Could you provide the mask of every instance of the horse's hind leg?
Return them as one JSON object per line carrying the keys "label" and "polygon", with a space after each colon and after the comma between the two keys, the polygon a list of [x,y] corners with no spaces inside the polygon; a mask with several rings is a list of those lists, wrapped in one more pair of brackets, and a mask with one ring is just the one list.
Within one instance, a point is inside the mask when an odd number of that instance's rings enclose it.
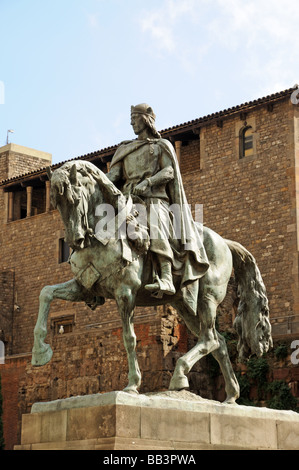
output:
{"label": "horse's hind leg", "polygon": [[240,395],[240,388],[232,367],[229,357],[227,349],[226,342],[222,335],[218,333],[218,339],[220,344],[219,348],[212,352],[213,357],[217,360],[220,366],[225,382],[225,388],[227,397],[226,398],[225,403],[231,404],[235,403],[236,399],[238,399]]}
{"label": "horse's hind leg", "polygon": [[44,365],[50,361],[53,353],[50,345],[44,342],[47,334],[47,321],[51,303],[54,298],[73,301],[78,301],[83,300],[83,298],[79,284],[74,279],[72,280],[61,284],[50,286],[45,286],[41,291],[39,299],[39,310],[38,317],[34,331],[34,344],[32,352],[32,366],[40,366]]}
{"label": "horse's hind leg", "polygon": [[[204,337],[200,337],[200,327],[198,318],[190,315],[182,305],[174,305],[184,320],[187,326],[195,335],[199,337],[196,345],[186,354],[179,359],[172,379],[170,383],[170,390],[179,390],[190,387],[186,374],[190,371],[192,366],[205,355],[204,353],[208,354],[207,350],[204,346],[209,343],[205,343]],[[239,399],[240,389],[231,364],[228,353],[225,339],[215,329],[212,334],[212,339],[210,343],[212,347],[214,334],[217,334],[218,344],[214,350],[210,347],[210,351],[219,364],[225,381],[225,388],[227,396],[225,402],[230,404],[234,403],[238,397]],[[206,308],[202,309],[203,315],[203,320],[206,316],[211,319],[215,316],[212,313],[210,318],[208,312],[213,312],[217,308],[215,303],[211,301],[210,303],[206,303]],[[206,331],[208,324],[206,319],[204,329]]]}
{"label": "horse's hind leg", "polygon": [[[198,325],[198,342],[193,348],[180,358],[178,359],[173,376],[170,383],[169,390],[179,390],[190,387],[189,386],[187,375],[195,363],[208,354],[219,348],[218,336],[215,327],[216,312],[217,306],[215,302],[206,297],[200,302],[200,318],[196,318]],[[181,309],[180,313],[188,325],[190,323],[190,329],[195,333],[194,322],[190,317],[190,314],[183,313]]]}

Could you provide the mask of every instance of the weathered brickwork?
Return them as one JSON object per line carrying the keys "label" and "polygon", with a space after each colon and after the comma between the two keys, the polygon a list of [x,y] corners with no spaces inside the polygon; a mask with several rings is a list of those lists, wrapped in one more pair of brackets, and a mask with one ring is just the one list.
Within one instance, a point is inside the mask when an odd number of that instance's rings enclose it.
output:
{"label": "weathered brickwork", "polygon": [[26,153],[23,153],[25,149],[22,151],[23,147],[12,144],[8,144],[6,147],[2,148],[2,151],[0,155],[0,181],[13,178],[17,176],[29,173],[40,168],[45,167],[51,163],[51,159],[50,155],[43,152],[39,152],[32,150],[33,155],[30,155],[30,149],[26,149]]}
{"label": "weathered brickwork", "polygon": [[223,236],[241,243],[255,256],[267,288],[270,301],[271,319],[299,315],[298,302],[298,265],[295,182],[294,131],[294,108],[288,100],[276,105],[271,112],[264,108],[254,110],[247,115],[246,121],[255,120],[256,154],[250,157],[239,159],[238,139],[240,124],[240,115],[223,121],[223,127],[218,127],[216,123],[201,129],[200,143],[195,141],[190,146],[182,147],[181,161],[188,160],[188,165],[201,161],[199,172],[184,174],[184,181],[188,199],[192,206],[203,203],[204,217],[204,224]]}
{"label": "weathered brickwork", "polygon": [[[205,224],[224,237],[240,242],[255,256],[267,288],[274,334],[290,338],[299,333],[298,243],[299,143],[299,112],[287,98],[277,100],[272,106],[253,106],[244,113],[229,113],[222,119],[203,122],[191,138],[182,139],[180,163],[187,198],[193,210],[196,204],[203,204]],[[6,413],[5,432],[10,446],[19,440],[21,414],[29,412],[33,402],[120,389],[126,385],[127,369],[126,353],[123,345],[121,322],[114,301],[108,301],[93,312],[85,304],[55,300],[51,304],[47,341],[51,344],[54,354],[51,362],[42,368],[33,368],[30,363],[34,329],[39,305],[39,293],[44,286],[63,282],[72,278],[68,263],[59,263],[59,240],[65,236],[62,222],[57,210],[46,210],[45,191],[41,182],[32,192],[32,206],[36,208],[37,215],[8,222],[8,193],[0,189],[0,308],[0,330],[5,328],[8,356],[5,365],[0,367],[5,383],[4,391],[7,408],[10,394],[18,390],[17,413],[15,394],[11,405],[14,409],[11,424]],[[194,345],[196,339],[190,334],[173,309],[168,307],[138,308],[135,314],[135,330],[137,338],[137,354],[143,378],[141,392],[155,391],[167,388],[177,359]],[[38,160],[25,154],[1,153],[0,158],[0,181],[49,165],[47,159]],[[189,373],[191,389],[208,398],[224,399],[223,380],[218,378],[217,387],[208,372],[210,365],[205,357]],[[218,326],[221,331],[232,331],[238,300],[233,274],[226,299],[219,308]],[[240,132],[246,123],[253,127],[254,153],[250,157],[239,158]],[[60,335],[55,323],[70,318],[71,328]],[[14,194],[15,212],[18,190],[24,206],[27,200],[26,188],[19,185]],[[297,387],[296,371],[292,371],[290,380],[293,388]],[[10,374],[14,374],[13,391],[9,389]],[[280,370],[275,377],[286,373]],[[180,140],[181,136],[174,136],[173,140]]]}
{"label": "weathered brickwork", "polygon": [[12,312],[15,308],[14,303],[14,270],[4,270],[0,272],[0,290],[1,294],[0,299],[0,341],[3,341],[6,346],[6,354],[11,354],[12,340]]}
{"label": "weathered brickwork", "polygon": [[20,391],[20,379],[24,374],[28,358],[24,357],[16,357],[12,359],[7,359],[5,364],[0,366],[1,381],[3,401],[3,424],[4,430],[5,450],[12,450],[14,445],[19,442],[21,429],[20,398],[22,391]]}

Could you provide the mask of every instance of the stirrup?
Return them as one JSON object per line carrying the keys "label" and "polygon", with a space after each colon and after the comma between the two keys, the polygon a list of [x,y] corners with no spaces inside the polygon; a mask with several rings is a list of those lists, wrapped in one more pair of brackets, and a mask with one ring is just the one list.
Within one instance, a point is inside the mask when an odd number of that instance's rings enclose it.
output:
{"label": "stirrup", "polygon": [[163,294],[169,295],[173,295],[177,292],[176,291],[173,285],[170,281],[166,281],[160,280],[160,282],[158,282],[158,281],[153,284],[149,284],[145,286],[145,289],[153,293],[154,296],[158,298],[162,298]]}

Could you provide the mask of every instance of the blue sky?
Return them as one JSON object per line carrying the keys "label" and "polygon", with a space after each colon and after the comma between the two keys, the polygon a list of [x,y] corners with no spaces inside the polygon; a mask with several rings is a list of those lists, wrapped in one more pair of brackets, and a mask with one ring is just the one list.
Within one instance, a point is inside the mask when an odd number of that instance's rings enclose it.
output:
{"label": "blue sky", "polygon": [[156,125],[160,130],[288,88],[299,82],[298,38],[299,10],[297,0],[62,0],[0,0],[1,39],[0,52],[0,146],[5,145],[8,128],[15,131],[9,137],[11,142],[51,153],[55,163],[113,145],[134,137],[130,124],[130,106],[143,102],[150,104],[157,115]]}

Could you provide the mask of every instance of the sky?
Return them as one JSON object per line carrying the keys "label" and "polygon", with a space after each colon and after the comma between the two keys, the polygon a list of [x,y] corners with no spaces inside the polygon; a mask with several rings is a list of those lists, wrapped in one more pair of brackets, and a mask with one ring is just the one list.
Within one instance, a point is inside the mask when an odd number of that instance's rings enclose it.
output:
{"label": "sky", "polygon": [[1,39],[0,44],[0,146],[6,145],[7,130],[14,130],[9,135],[9,142],[51,153],[54,164],[106,148],[135,137],[130,124],[130,106],[146,102],[155,110],[157,130],[161,130],[292,87],[299,82],[299,64],[297,48],[299,32],[299,10],[297,0],[70,0],[0,0]]}

